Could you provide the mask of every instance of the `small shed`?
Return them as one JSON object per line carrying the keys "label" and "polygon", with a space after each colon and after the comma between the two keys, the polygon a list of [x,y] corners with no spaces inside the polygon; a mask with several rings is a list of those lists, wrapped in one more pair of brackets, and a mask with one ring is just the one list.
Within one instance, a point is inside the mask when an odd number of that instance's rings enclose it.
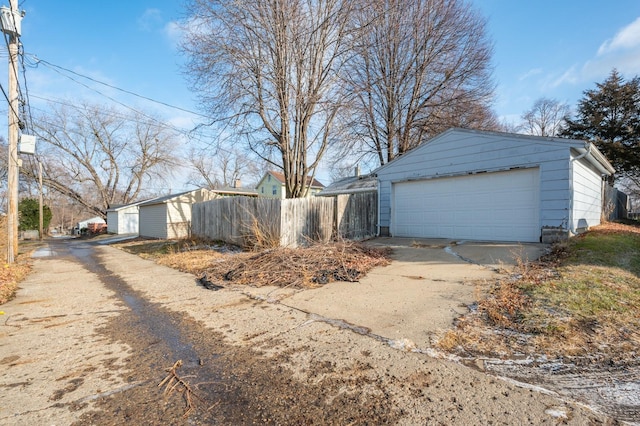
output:
{"label": "small shed", "polygon": [[174,239],[185,238],[190,235],[192,208],[193,204],[228,196],[258,196],[255,191],[238,188],[227,188],[215,190],[200,188],[198,189],[169,195],[157,198],[139,204],[139,236],[164,239]]}
{"label": "small shed", "polygon": [[549,242],[566,237],[599,224],[603,213],[603,192],[606,178],[614,173],[613,167],[593,144],[578,140],[459,129],[450,129],[376,170],[378,178],[379,234],[406,237],[446,238],[494,241]]}
{"label": "small shed", "polygon": [[112,206],[107,211],[107,232],[114,234],[138,234],[139,230],[139,205],[150,200],[145,200],[132,203]]}

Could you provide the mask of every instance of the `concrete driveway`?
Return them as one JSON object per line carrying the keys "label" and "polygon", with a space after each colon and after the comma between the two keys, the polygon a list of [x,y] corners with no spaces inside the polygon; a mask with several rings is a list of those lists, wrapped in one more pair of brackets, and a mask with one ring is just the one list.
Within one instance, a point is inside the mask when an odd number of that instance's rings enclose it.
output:
{"label": "concrete driveway", "polygon": [[366,243],[375,246],[384,246],[393,248],[392,262],[389,266],[376,268],[358,283],[331,283],[319,288],[286,295],[281,293],[281,303],[291,307],[334,320],[342,320],[351,325],[364,328],[368,332],[390,340],[393,344],[424,349],[431,346],[431,340],[435,333],[451,327],[454,319],[467,311],[468,307],[497,279],[521,260],[534,260],[543,254],[548,246],[541,244],[528,244],[484,242],[457,242],[450,240],[428,239],[377,238]]}

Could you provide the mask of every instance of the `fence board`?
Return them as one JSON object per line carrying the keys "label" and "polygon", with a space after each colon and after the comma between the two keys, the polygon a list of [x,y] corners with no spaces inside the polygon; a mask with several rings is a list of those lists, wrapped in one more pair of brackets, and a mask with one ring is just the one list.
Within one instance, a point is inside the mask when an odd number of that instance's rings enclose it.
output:
{"label": "fence board", "polygon": [[360,240],[368,238],[377,235],[377,192],[360,193],[339,195],[336,198],[336,221],[337,235],[342,238]]}
{"label": "fence board", "polygon": [[295,247],[307,244],[311,241],[328,242],[331,238],[333,229],[334,207],[334,202],[331,198],[312,197],[307,198],[291,199],[282,200],[281,236],[280,243],[283,246]]}
{"label": "fence board", "polygon": [[242,197],[229,197],[194,204],[192,210],[192,235],[243,246],[262,245],[272,245],[279,242],[281,246],[295,247],[307,244],[311,241],[327,242],[336,235],[345,238],[362,239],[375,235],[377,227],[377,193],[366,193],[332,197],[313,197],[297,199],[277,199]]}
{"label": "fence board", "polygon": [[605,220],[627,219],[629,207],[629,197],[624,193],[609,185],[606,185],[604,189],[603,210],[603,215]]}
{"label": "fence board", "polygon": [[228,197],[194,204],[192,212],[192,235],[209,239],[224,241],[229,243],[243,246],[252,244],[259,238],[279,238],[280,232],[280,200],[273,199],[246,197]]}

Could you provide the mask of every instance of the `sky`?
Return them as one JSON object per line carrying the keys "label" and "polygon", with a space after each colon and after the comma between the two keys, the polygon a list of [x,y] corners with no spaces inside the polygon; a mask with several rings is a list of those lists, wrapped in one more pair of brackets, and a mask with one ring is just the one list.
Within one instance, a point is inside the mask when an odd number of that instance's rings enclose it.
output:
{"label": "sky", "polygon": [[[176,24],[186,16],[181,0],[142,0],[82,1],[22,0],[18,7],[24,11],[21,41],[25,55],[25,77],[20,84],[27,91],[34,116],[46,107],[46,100],[70,103],[85,100],[128,107],[158,115],[186,133],[206,118],[199,115],[196,96],[189,88],[183,70],[184,58],[178,50],[181,35]],[[519,117],[542,96],[575,106],[585,90],[592,89],[615,68],[627,79],[640,74],[640,0],[469,0],[473,8],[487,20],[487,32],[494,45],[493,65],[496,88],[495,111],[504,122],[517,125]],[[0,64],[0,85],[7,87],[7,67]],[[6,103],[0,103],[0,116],[7,117]],[[6,49],[0,49],[0,62],[7,60]],[[131,92],[156,101],[152,102],[124,92]],[[6,118],[0,124],[0,132],[6,128]],[[329,180],[326,170],[318,178]],[[0,5],[8,5],[8,0],[0,0]]]}

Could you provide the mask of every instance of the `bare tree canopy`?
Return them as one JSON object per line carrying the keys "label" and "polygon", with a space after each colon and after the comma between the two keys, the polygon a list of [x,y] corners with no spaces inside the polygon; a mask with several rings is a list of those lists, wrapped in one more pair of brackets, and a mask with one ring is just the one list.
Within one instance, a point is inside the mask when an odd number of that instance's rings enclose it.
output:
{"label": "bare tree canopy", "polygon": [[543,97],[535,101],[531,109],[525,111],[521,117],[522,123],[518,126],[518,130],[527,134],[546,137],[554,137],[559,136],[565,122],[565,118],[570,114],[570,108],[566,103],[562,103],[555,99],[551,99]]}
{"label": "bare tree canopy", "polygon": [[348,81],[355,98],[352,126],[381,164],[417,146],[427,138],[453,126],[489,129],[498,129],[498,122],[490,107],[494,86],[491,76],[492,45],[488,39],[485,28],[485,20],[475,13],[467,2],[460,0],[373,0],[357,12],[354,19],[362,31],[355,48],[353,59],[349,64]]}
{"label": "bare tree canopy", "polygon": [[[43,185],[73,200],[95,214],[105,217],[109,205],[132,202],[142,195],[151,178],[163,179],[170,165],[174,164],[175,148],[175,135],[165,126],[145,116],[120,112],[112,108],[95,105],[82,104],[74,107],[60,106],[51,106],[50,113],[34,120],[38,142],[38,160],[44,164]],[[37,173],[35,160],[22,170],[27,178],[36,179]]]}
{"label": "bare tree canopy", "polygon": [[239,150],[227,150],[222,148],[214,149],[213,152],[210,148],[204,149],[193,148],[189,151],[187,160],[193,171],[189,179],[190,183],[198,187],[204,187],[212,189],[217,189],[227,187],[235,187],[249,183],[256,184],[266,171],[266,168],[262,168]]}
{"label": "bare tree canopy", "polygon": [[187,70],[194,88],[211,114],[218,120],[232,124],[238,141],[246,140],[250,149],[260,157],[282,170],[285,177],[286,196],[290,198],[304,196],[306,191],[306,176],[313,176],[329,145],[336,136],[337,116],[343,103],[344,91],[339,90],[340,74],[347,49],[349,22],[352,0],[191,0],[189,9],[192,18],[187,25],[187,35],[182,48],[189,58]]}

